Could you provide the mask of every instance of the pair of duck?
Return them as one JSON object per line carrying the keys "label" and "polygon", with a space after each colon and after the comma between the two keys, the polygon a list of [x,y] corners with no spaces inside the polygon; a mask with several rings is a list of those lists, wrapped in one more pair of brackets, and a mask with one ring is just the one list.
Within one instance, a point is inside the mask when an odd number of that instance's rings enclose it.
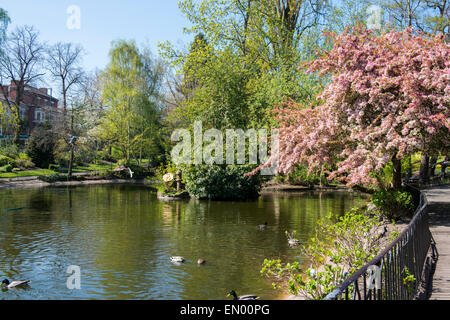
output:
{"label": "pair of duck", "polygon": [[[32,282],[29,280],[24,280],[14,281],[10,282],[7,278],[2,281],[2,286],[4,286],[8,288],[8,289],[12,289],[27,286]],[[232,289],[227,296],[233,296],[234,300],[255,300],[259,299],[259,297],[255,295],[245,295],[237,296],[236,292]],[[199,259],[199,263],[200,265],[200,260],[203,260],[203,264],[205,262],[204,259]],[[183,258],[181,257],[171,257],[174,258]]]}
{"label": "pair of duck", "polygon": [[[184,257],[178,256],[173,256],[170,258],[171,262],[176,263],[183,263],[185,261]],[[202,265],[206,263],[206,260],[201,258],[199,259],[198,259],[197,263],[198,265]]]}
{"label": "pair of duck", "polygon": [[32,282],[29,280],[24,280],[14,281],[10,282],[8,279],[4,279],[1,284],[3,286],[9,289],[11,289],[23,287],[27,286]]}

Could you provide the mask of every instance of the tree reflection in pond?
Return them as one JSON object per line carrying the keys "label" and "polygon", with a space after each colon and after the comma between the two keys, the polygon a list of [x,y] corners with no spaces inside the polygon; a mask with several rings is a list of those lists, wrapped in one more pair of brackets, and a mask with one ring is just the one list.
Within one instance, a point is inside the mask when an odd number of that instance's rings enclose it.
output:
{"label": "tree reflection in pond", "polygon": [[[19,211],[0,214],[0,273],[10,278],[24,278],[33,280],[32,288],[18,296],[8,292],[2,294],[2,299],[225,299],[230,289],[255,293],[263,299],[276,299],[281,294],[273,290],[270,281],[261,276],[259,270],[264,259],[280,257],[284,260],[302,259],[298,249],[290,248],[286,240],[285,231],[297,230],[297,238],[304,242],[312,236],[316,221],[332,212],[341,213],[366,202],[366,197],[356,193],[338,192],[265,194],[255,201],[245,202],[218,202],[191,200],[159,202],[155,193],[145,186],[122,185],[118,186],[89,186],[85,187],[9,190],[0,190],[0,211],[13,207],[28,207]],[[69,275],[65,272],[70,265],[81,266],[81,290],[68,290],[65,284]],[[186,262],[180,265],[171,264],[170,259],[173,255],[185,257]],[[267,221],[267,229],[262,232],[255,227]],[[209,262],[201,267],[196,264],[200,257]]]}

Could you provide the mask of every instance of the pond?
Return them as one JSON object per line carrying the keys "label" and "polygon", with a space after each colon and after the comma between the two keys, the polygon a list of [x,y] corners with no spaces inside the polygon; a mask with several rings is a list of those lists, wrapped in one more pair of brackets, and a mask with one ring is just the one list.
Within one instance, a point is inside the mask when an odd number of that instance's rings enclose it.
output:
{"label": "pond", "polygon": [[[303,243],[312,236],[317,221],[332,212],[341,214],[353,207],[363,205],[367,200],[363,194],[344,192],[264,193],[258,200],[249,202],[220,202],[189,200],[165,202],[159,200],[149,187],[136,185],[105,185],[62,188],[0,190],[0,277],[12,280],[31,279],[31,287],[21,290],[0,290],[0,299],[146,299],[165,300],[190,299],[194,300],[227,299],[226,295],[232,288],[239,294],[257,294],[263,299],[281,299],[281,293],[273,289],[270,280],[260,275],[261,265],[265,258],[281,258],[287,261],[301,260],[299,249],[289,247],[284,231],[297,230],[297,236]],[[67,284],[69,266],[79,266],[81,273],[81,289],[69,290]],[[181,255],[187,260],[178,266],[170,262],[171,255]],[[257,226],[267,221],[269,226],[263,231],[257,230]],[[204,265],[196,265],[199,258],[207,259]]]}

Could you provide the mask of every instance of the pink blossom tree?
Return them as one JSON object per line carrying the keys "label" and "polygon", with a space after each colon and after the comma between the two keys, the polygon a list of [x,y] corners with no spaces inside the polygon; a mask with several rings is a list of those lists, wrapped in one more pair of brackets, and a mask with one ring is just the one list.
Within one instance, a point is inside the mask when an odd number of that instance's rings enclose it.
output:
{"label": "pink blossom tree", "polygon": [[304,108],[291,102],[276,111],[280,126],[279,171],[286,174],[296,163],[306,163],[310,171],[317,170],[329,163],[334,169],[329,172],[329,179],[337,178],[351,186],[377,183],[372,173],[380,171],[391,160],[394,170],[394,189],[401,188],[401,159],[419,151],[428,152],[448,151],[450,145],[449,122],[450,88],[450,45],[445,43],[442,36],[427,36],[413,33],[411,29],[400,31],[394,30],[377,35],[363,26],[357,26],[339,35],[327,33],[334,46],[331,50],[322,54],[320,58],[302,67],[309,72],[318,72],[319,76],[329,76],[329,83],[318,97],[322,103],[316,108]]}

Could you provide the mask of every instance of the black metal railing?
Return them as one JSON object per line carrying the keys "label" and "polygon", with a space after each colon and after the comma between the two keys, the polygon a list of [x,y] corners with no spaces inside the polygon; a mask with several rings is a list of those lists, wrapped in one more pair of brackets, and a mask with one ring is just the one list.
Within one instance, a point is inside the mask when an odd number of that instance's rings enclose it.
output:
{"label": "black metal railing", "polygon": [[420,203],[411,222],[401,234],[392,243],[370,262],[344,281],[343,283],[327,296],[324,300],[410,300],[414,299],[423,280],[424,267],[428,256],[431,254],[432,259],[436,259],[437,253],[433,238],[429,228],[429,224],[427,210],[427,201],[424,195],[420,193]]}

